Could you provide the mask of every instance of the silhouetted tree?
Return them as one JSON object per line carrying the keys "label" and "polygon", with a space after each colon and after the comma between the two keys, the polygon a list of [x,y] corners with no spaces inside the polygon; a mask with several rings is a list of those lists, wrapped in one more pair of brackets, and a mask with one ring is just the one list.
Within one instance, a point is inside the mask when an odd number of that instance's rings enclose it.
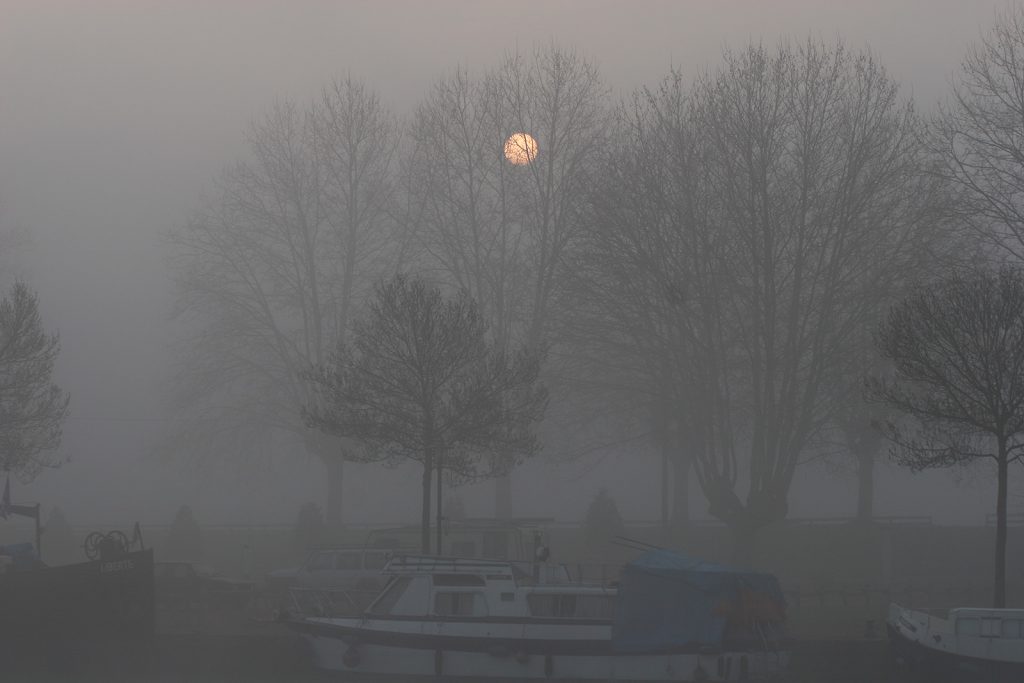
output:
{"label": "silhouetted tree", "polygon": [[[787,515],[789,486],[808,445],[832,418],[835,405],[828,388],[845,373],[852,332],[873,322],[927,253],[922,250],[933,183],[924,177],[918,118],[883,68],[869,55],[812,41],[771,49],[759,45],[725,54],[724,65],[685,88],[673,74],[662,90],[647,95],[628,122],[638,150],[627,159],[626,171],[609,178],[591,215],[607,269],[599,293],[621,312],[634,302],[650,320],[640,323],[658,335],[651,342],[662,376],[672,378],[662,393],[672,402],[678,442],[687,451],[711,514],[726,522],[735,536],[738,560],[749,560],[759,529]],[[631,277],[646,284],[646,288],[624,285]]]}
{"label": "silhouetted tree", "polygon": [[178,510],[166,537],[166,558],[171,560],[186,561],[201,561],[204,556],[204,547],[202,533],[190,507],[183,504]]}
{"label": "silhouetted tree", "polygon": [[[430,553],[431,480],[436,469],[439,494],[442,472],[454,478],[490,477],[507,471],[525,456],[533,454],[538,446],[531,427],[543,416],[547,393],[537,381],[542,355],[534,350],[509,351],[486,339],[486,325],[470,296],[463,292],[449,300],[422,280],[397,276],[378,285],[367,316],[354,325],[350,342],[341,344],[332,363],[321,367],[312,375],[319,389],[318,401],[308,405],[309,425],[339,436],[355,439],[367,445],[375,457],[379,451],[394,459],[411,459],[422,463],[422,551]],[[442,512],[438,495],[438,516]]]}
{"label": "silhouetted tree", "polygon": [[304,556],[314,547],[324,542],[325,526],[321,507],[314,502],[305,502],[300,508],[292,533],[292,552],[297,556]]}
{"label": "silhouetted tree", "polygon": [[[416,146],[410,167],[417,181],[411,186],[422,207],[413,226],[429,267],[452,286],[466,290],[477,303],[496,343],[511,348],[518,344],[536,347],[557,344],[551,328],[562,317],[561,298],[569,256],[585,227],[579,210],[586,197],[587,168],[596,158],[607,134],[606,89],[595,66],[574,52],[551,45],[527,55],[512,54],[499,66],[476,80],[462,70],[440,81],[416,111],[410,133]],[[527,164],[511,164],[503,155],[507,138],[522,131],[533,136],[538,144],[535,158]],[[495,511],[500,518],[512,515],[511,479],[504,475],[496,480]],[[561,377],[573,374],[551,371],[546,382],[553,391],[562,391]],[[548,415],[547,421],[563,426],[565,422],[582,419],[580,415]],[[579,400],[553,401],[551,410],[570,411]]]}
{"label": "silhouetted tree", "polygon": [[584,523],[584,539],[586,548],[592,555],[601,553],[614,538],[623,534],[624,526],[618,507],[614,499],[605,488],[601,488],[591,501],[588,507]]}
{"label": "silhouetted tree", "polygon": [[62,437],[62,425],[68,413],[69,397],[52,380],[53,367],[60,350],[59,338],[44,331],[39,312],[37,296],[23,283],[17,282],[0,303],[0,470],[14,473],[24,481],[32,480],[44,467],[58,467],[64,461],[56,452]]}
{"label": "silhouetted tree", "polygon": [[876,342],[881,356],[893,364],[894,376],[868,378],[868,395],[896,410],[903,419],[885,423],[896,461],[915,470],[958,465],[978,459],[994,460],[998,474],[996,505],[996,535],[993,606],[1005,607],[1006,508],[1009,465],[1024,453],[1024,270],[1005,266],[996,271],[958,273],[918,293],[895,306],[877,332]]}
{"label": "silhouetted tree", "polygon": [[178,296],[178,317],[184,332],[173,397],[184,426],[169,446],[179,451],[246,457],[277,452],[273,435],[301,440],[308,453],[317,455],[327,467],[326,522],[338,525],[342,519],[343,442],[306,428],[298,407],[311,400],[311,388],[302,375],[309,366],[324,363],[339,340],[344,338],[353,311],[391,260],[389,205],[392,161],[397,141],[397,124],[373,92],[355,80],[333,82],[305,111],[289,103],[278,103],[254,124],[248,135],[249,157],[225,171],[213,196],[172,239]]}

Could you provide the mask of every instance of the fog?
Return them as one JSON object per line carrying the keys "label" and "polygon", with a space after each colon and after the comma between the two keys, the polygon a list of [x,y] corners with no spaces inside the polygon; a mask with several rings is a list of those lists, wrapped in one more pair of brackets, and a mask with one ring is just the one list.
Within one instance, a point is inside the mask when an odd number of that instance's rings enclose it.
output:
{"label": "fog", "polygon": [[[782,37],[842,37],[852,48],[870,47],[924,110],[945,95],[951,73],[1003,3],[990,0],[805,0],[618,2],[380,2],[48,2],[0,0],[0,226],[29,234],[0,277],[5,282],[21,276],[38,292],[47,329],[60,332],[62,349],[55,380],[72,395],[62,448],[69,463],[26,484],[11,484],[14,500],[60,506],[75,526],[170,522],[178,505],[189,504],[202,524],[290,524],[301,502],[325,499],[322,466],[301,452],[270,467],[158,457],[153,450],[172,417],[165,408],[173,295],[164,239],[168,231],[183,224],[219,172],[243,155],[245,128],[277,98],[306,101],[333,78],[351,75],[368,83],[397,115],[406,116],[440,77],[461,66],[475,73],[496,65],[505,54],[552,42],[594,61],[617,97],[662,79],[673,66],[690,75],[716,63],[723,48],[761,39],[771,46]],[[541,457],[515,474],[516,513],[577,521],[597,489],[608,487],[628,520],[656,520],[658,460],[625,452],[555,465]],[[942,522],[976,524],[992,509],[992,478],[979,468],[959,477],[947,472],[913,475],[887,464],[877,473],[877,515],[929,515]],[[354,523],[414,521],[417,514],[417,470],[387,471],[368,465],[348,469],[346,515]],[[855,478],[812,463],[801,470],[791,490],[791,517],[851,516],[857,503]],[[470,515],[491,514],[490,488],[480,484],[463,493]],[[1024,482],[1011,477],[1011,512],[1024,503]],[[702,496],[694,483],[690,514],[706,517]]]}

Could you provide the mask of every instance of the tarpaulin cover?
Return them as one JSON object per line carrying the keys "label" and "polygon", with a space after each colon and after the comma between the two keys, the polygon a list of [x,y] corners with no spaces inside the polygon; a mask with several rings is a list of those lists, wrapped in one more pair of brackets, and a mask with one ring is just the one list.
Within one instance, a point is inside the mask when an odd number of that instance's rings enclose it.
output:
{"label": "tarpaulin cover", "polygon": [[762,624],[779,623],[783,620],[785,603],[776,576],[706,562],[675,552],[659,549],[647,553],[625,566],[619,586],[612,632],[612,649],[624,653],[644,653],[704,646],[719,647],[727,631],[741,631],[757,621]]}

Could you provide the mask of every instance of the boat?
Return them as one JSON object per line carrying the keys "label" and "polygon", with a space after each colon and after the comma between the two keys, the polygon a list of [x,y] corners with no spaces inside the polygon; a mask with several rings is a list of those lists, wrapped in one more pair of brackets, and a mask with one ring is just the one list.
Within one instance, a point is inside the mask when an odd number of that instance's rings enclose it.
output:
{"label": "boat", "polygon": [[789,665],[788,642],[783,634],[784,600],[775,576],[706,563],[665,549],[651,549],[625,566],[615,585],[575,582],[562,564],[419,555],[394,555],[383,570],[389,579],[384,589],[362,614],[348,616],[327,591],[293,589],[294,607],[288,622],[306,638],[318,668],[349,675],[527,680],[534,679],[628,681],[764,681],[779,677]]}
{"label": "boat", "polygon": [[31,542],[0,547],[0,658],[6,667],[26,667],[33,672],[39,667],[91,668],[116,663],[118,669],[145,659],[153,642],[155,627],[153,551],[142,547],[140,535],[135,546],[120,531],[90,534],[86,542],[86,561],[53,567],[42,565]]}
{"label": "boat", "polygon": [[1024,609],[959,607],[943,612],[910,609],[894,603],[888,608],[887,631],[891,645],[898,660],[914,674],[931,680],[970,681],[1024,681]]}

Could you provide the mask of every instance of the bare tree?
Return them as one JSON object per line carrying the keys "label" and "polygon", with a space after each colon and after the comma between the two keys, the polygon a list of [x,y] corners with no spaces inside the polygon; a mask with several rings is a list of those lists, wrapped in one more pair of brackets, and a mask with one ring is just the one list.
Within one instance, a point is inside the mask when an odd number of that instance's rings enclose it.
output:
{"label": "bare tree", "polygon": [[995,25],[981,41],[970,49],[955,80],[951,100],[943,106],[930,127],[930,145],[939,162],[934,171],[948,182],[957,201],[948,203],[949,212],[976,233],[1017,259],[1024,259],[1024,68],[1024,7],[1014,6],[997,15]]}
{"label": "bare tree", "polygon": [[333,347],[344,337],[354,308],[363,300],[372,281],[388,267],[391,226],[387,211],[391,188],[391,168],[397,142],[397,124],[375,95],[355,80],[333,82],[305,112],[289,103],[279,103],[253,125],[248,137],[250,156],[224,172],[213,196],[172,239],[178,294],[178,316],[184,331],[173,403],[184,420],[174,447],[183,451],[250,456],[274,448],[274,435],[303,443],[307,451],[323,459],[328,471],[327,523],[341,522],[344,444],[306,427],[299,409],[313,397],[303,373],[312,365],[326,362]]}
{"label": "bare tree", "polygon": [[1005,266],[998,270],[956,274],[936,285],[932,285],[895,306],[877,332],[876,343],[881,355],[893,364],[895,376],[868,378],[869,395],[896,410],[905,421],[887,421],[886,430],[894,444],[892,451],[898,462],[915,470],[958,465],[980,458],[993,460],[998,471],[993,606],[1005,607],[1006,510],[1009,463],[1020,460],[1024,445],[1024,270]]}
{"label": "bare tree", "polygon": [[53,367],[60,350],[59,336],[44,331],[39,312],[37,296],[22,282],[16,282],[0,303],[0,461],[4,472],[13,472],[24,481],[32,480],[44,467],[58,467],[64,460],[55,452],[61,443],[63,423],[68,414],[69,396],[52,382]]}
{"label": "bare tree", "polygon": [[[550,325],[558,316],[559,295],[564,283],[567,257],[582,230],[579,208],[584,196],[584,171],[600,149],[606,132],[603,99],[606,93],[595,68],[576,54],[553,47],[539,50],[528,60],[516,54],[478,81],[462,70],[441,81],[417,112],[412,129],[418,152],[415,163],[425,210],[417,229],[429,259],[427,266],[438,269],[449,282],[468,291],[478,302],[500,344],[540,345],[550,342]],[[511,164],[502,156],[507,138],[517,133],[527,133],[537,139],[538,151],[524,164]],[[498,481],[496,504],[500,516],[510,513],[509,479]]]}
{"label": "bare tree", "polygon": [[531,426],[542,417],[548,394],[537,382],[542,355],[530,350],[512,351],[486,340],[487,325],[466,293],[446,301],[439,288],[430,288],[421,280],[398,276],[379,285],[367,318],[355,326],[350,343],[341,345],[333,361],[313,374],[319,389],[317,400],[307,406],[310,425],[337,436],[356,439],[393,458],[414,460],[423,464],[421,537],[423,553],[430,553],[431,481],[436,469],[439,549],[442,475],[473,479],[501,474],[538,448]]}
{"label": "bare tree", "polygon": [[589,194],[585,246],[579,250],[573,267],[574,284],[565,333],[575,356],[589,363],[586,375],[618,387],[620,404],[644,406],[647,439],[656,445],[661,457],[662,524],[668,534],[669,521],[678,532],[688,524],[688,494],[693,432],[701,405],[708,408],[706,385],[697,382],[691,371],[700,366],[694,354],[712,359],[697,340],[713,338],[720,327],[721,260],[713,257],[716,247],[707,216],[713,195],[702,159],[706,157],[704,138],[695,128],[683,79],[675,73],[656,90],[637,93],[631,105],[619,109],[612,139],[605,147],[602,166],[593,175]]}
{"label": "bare tree", "polygon": [[[918,250],[930,221],[925,209],[935,190],[923,176],[917,117],[884,70],[870,55],[809,41],[772,50],[758,45],[724,55],[724,66],[687,87],[673,74],[660,91],[645,95],[632,117],[634,153],[625,164],[631,177],[616,176],[601,188],[608,193],[595,212],[601,251],[617,284],[634,279],[647,284],[635,302],[650,319],[646,325],[659,339],[661,374],[672,378],[664,397],[672,403],[680,447],[685,449],[712,514],[731,526],[740,559],[749,559],[758,529],[786,517],[792,477],[811,441],[833,417],[832,384],[841,380],[849,362],[853,332],[871,323],[924,258]],[[610,298],[630,296],[630,288],[605,287]]]}
{"label": "bare tree", "polygon": [[[730,523],[742,547],[749,546],[758,527],[786,517],[789,485],[809,441],[829,420],[834,407],[826,388],[841,377],[855,331],[872,322],[905,282],[904,275],[918,260],[925,229],[931,227],[926,209],[932,188],[924,182],[917,133],[920,127],[909,102],[900,98],[897,86],[870,54],[850,54],[841,44],[827,46],[810,40],[797,46],[783,45],[773,53],[759,46],[726,55],[725,68],[698,83],[694,92],[701,128],[710,138],[709,166],[714,185],[720,188],[715,220],[732,284],[725,302],[733,342],[722,362],[735,376],[728,378],[732,418],[739,427],[696,455],[697,474],[714,514]],[[746,450],[744,473],[749,487],[744,501],[737,494],[740,448]]]}

